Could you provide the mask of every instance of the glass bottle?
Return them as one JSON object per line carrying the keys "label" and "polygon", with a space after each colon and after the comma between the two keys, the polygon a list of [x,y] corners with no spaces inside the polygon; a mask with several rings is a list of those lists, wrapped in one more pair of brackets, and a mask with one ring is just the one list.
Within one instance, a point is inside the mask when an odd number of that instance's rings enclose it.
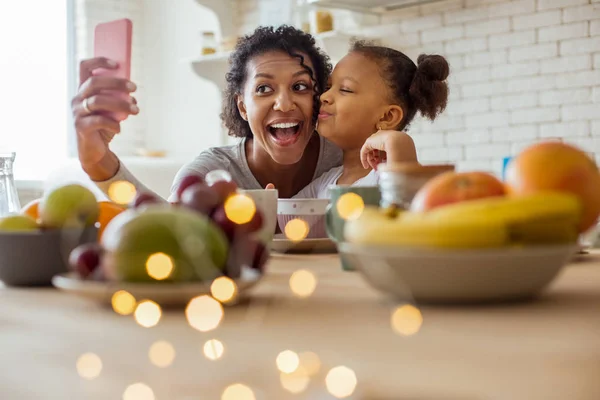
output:
{"label": "glass bottle", "polygon": [[0,217],[13,213],[18,213],[21,208],[14,180],[13,171],[13,165],[16,154],[13,152],[9,153],[0,153]]}

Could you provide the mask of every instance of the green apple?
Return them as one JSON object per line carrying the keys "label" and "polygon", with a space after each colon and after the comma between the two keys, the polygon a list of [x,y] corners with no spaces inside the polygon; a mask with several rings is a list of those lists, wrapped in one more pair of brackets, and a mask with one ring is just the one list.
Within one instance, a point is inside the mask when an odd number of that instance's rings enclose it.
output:
{"label": "green apple", "polygon": [[5,232],[29,232],[38,230],[39,226],[34,219],[27,215],[13,214],[15,215],[10,215],[0,218],[0,231]]}
{"label": "green apple", "polygon": [[151,276],[147,260],[156,255],[160,255],[163,263],[167,255],[172,269],[167,276],[160,280],[175,282],[198,280],[209,281],[221,275],[225,265],[229,245],[224,234],[208,217],[183,207],[175,207],[168,205],[150,205],[141,209],[129,209],[116,216],[107,226],[102,236],[102,245],[105,250],[102,267],[109,278],[126,281],[157,281],[156,277]]}
{"label": "green apple", "polygon": [[97,220],[100,212],[98,203],[95,196],[90,190],[83,186],[78,184],[69,184],[52,190],[45,193],[40,202],[39,207],[39,214],[41,222],[43,226],[52,228],[93,226]]}

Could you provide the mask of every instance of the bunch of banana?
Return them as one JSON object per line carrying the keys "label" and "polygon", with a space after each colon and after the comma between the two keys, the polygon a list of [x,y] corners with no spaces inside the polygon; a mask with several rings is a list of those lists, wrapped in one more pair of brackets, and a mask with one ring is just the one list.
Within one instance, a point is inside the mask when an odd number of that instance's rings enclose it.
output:
{"label": "bunch of banana", "polygon": [[345,222],[345,237],[348,242],[366,244],[399,245],[410,247],[471,248],[497,247],[515,244],[567,243],[576,241],[578,237],[577,227],[582,213],[581,204],[575,196],[569,194],[556,192],[539,192],[534,194],[516,197],[493,197],[450,204],[429,211],[416,213],[405,211],[392,215],[374,207],[367,207],[358,219]]}

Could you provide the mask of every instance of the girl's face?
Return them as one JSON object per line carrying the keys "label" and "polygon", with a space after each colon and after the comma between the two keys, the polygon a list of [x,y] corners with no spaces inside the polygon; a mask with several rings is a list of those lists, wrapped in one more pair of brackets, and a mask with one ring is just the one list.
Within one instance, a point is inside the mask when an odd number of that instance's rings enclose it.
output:
{"label": "girl's face", "polygon": [[361,147],[367,138],[377,130],[377,125],[389,108],[389,90],[385,82],[380,75],[379,67],[375,62],[356,52],[351,52],[341,59],[335,67],[331,76],[327,91],[321,95],[321,105],[317,128],[319,134],[325,137],[344,150],[357,149]]}
{"label": "girl's face", "polygon": [[[282,52],[269,52],[250,59],[247,68],[247,76],[242,93],[237,97],[238,108],[242,117],[248,121],[256,143],[270,155],[273,160],[279,164],[287,165],[296,163],[300,160],[314,130],[312,122],[313,108],[314,85],[307,70],[300,64],[300,60]],[[313,71],[313,66],[309,57],[305,54],[300,53],[304,58],[304,64]]]}

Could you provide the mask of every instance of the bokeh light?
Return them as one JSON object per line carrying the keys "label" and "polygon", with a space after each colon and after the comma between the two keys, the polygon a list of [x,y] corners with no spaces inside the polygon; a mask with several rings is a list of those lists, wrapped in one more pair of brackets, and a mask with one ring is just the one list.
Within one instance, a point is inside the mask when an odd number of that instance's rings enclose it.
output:
{"label": "bokeh light", "polygon": [[222,276],[218,278],[213,281],[210,288],[211,294],[215,299],[223,303],[227,303],[233,300],[237,294],[237,286],[233,280],[227,277]]}
{"label": "bokeh light", "polygon": [[156,280],[164,280],[170,277],[173,271],[174,267],[173,261],[170,256],[164,253],[155,253],[148,257],[146,264],[146,268],[148,275],[152,278]]}
{"label": "bokeh light", "polygon": [[121,400],[155,400],[155,396],[153,391],[150,387],[143,383],[135,383],[128,386],[124,392]]}
{"label": "bokeh light", "polygon": [[347,367],[343,366],[339,366],[330,370],[326,376],[325,382],[328,392],[337,398],[345,398],[351,396],[354,392],[357,385],[357,379],[354,371]]}
{"label": "bokeh light", "polygon": [[79,357],[76,363],[76,368],[80,377],[81,377],[87,380],[91,380],[96,378],[100,375],[103,366],[100,358],[97,354],[91,353],[85,353]]}
{"label": "bokeh light", "polygon": [[289,221],[284,228],[284,232],[286,237],[293,242],[299,242],[303,240],[308,236],[310,229],[309,224],[305,221],[301,219],[296,218]]}
{"label": "bokeh light", "polygon": [[337,211],[341,218],[345,220],[354,220],[360,217],[365,207],[364,202],[361,196],[355,193],[350,192],[344,194],[340,196],[336,204]]}
{"label": "bokeh light", "polygon": [[320,370],[321,366],[321,362],[319,357],[316,353],[312,352],[303,352],[299,354],[300,366],[309,376],[313,376],[317,374]]}
{"label": "bokeh light", "polygon": [[240,383],[236,383],[227,387],[224,391],[222,395],[221,400],[257,400],[253,392],[249,387],[245,385]]}
{"label": "bokeh light", "polygon": [[391,317],[391,324],[393,329],[398,335],[409,336],[416,334],[421,328],[423,321],[422,315],[419,309],[411,305],[406,304],[397,308],[393,313]]}
{"label": "bokeh light", "polygon": [[228,197],[224,205],[225,212],[228,219],[237,224],[245,224],[251,221],[256,212],[256,206],[253,199],[247,195],[243,194],[235,194]]}
{"label": "bokeh light", "polygon": [[136,300],[134,296],[128,292],[124,290],[119,290],[112,295],[111,301],[112,307],[115,312],[121,315],[129,315],[135,311],[136,305]]}
{"label": "bokeh light", "polygon": [[110,199],[114,202],[118,204],[124,205],[129,204],[133,201],[136,195],[136,191],[135,186],[131,183],[127,181],[117,181],[110,185],[108,191],[108,195]]}
{"label": "bokeh light", "polygon": [[173,362],[175,358],[176,354],[175,350],[172,344],[166,341],[157,341],[151,345],[148,355],[151,363],[158,367],[163,368],[170,366]]}
{"label": "bokeh light", "polygon": [[278,354],[276,359],[276,363],[277,367],[281,372],[289,374],[293,372],[298,368],[300,363],[299,356],[294,352],[290,350],[285,350]]}
{"label": "bokeh light", "polygon": [[210,296],[204,295],[192,299],[186,308],[185,313],[188,323],[195,329],[202,332],[207,332],[217,328],[223,317],[223,309],[221,304]]}
{"label": "bokeh light", "polygon": [[305,270],[296,270],[290,278],[289,284],[293,294],[299,297],[304,298],[311,296],[314,292],[317,284],[317,280],[315,276],[311,271]]}
{"label": "bokeh light", "polygon": [[216,339],[212,339],[205,342],[203,348],[203,352],[206,358],[210,360],[215,361],[219,359],[223,356],[225,348],[222,342]]}
{"label": "bokeh light", "polygon": [[297,394],[301,393],[306,390],[310,382],[309,376],[305,369],[300,367],[293,372],[288,374],[286,373],[280,373],[280,382],[283,388],[289,392],[293,394]]}
{"label": "bokeh light", "polygon": [[149,300],[144,300],[139,303],[136,308],[134,314],[135,319],[137,323],[143,327],[149,328],[157,325],[160,320],[162,313],[161,309],[159,305],[153,301]]}

